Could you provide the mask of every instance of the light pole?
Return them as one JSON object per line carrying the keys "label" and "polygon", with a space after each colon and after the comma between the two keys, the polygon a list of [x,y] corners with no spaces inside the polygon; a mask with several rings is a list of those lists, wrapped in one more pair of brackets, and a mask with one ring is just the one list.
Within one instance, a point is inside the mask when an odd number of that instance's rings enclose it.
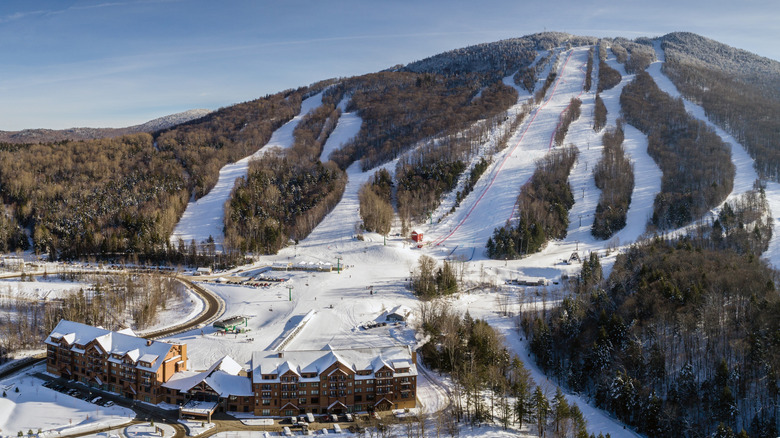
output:
{"label": "light pole", "polygon": [[293,301],[292,300],[291,292],[294,287],[291,285],[289,285],[285,287],[288,289],[289,297],[289,301]]}
{"label": "light pole", "polygon": [[336,257],[337,261],[337,273],[340,274],[340,260],[343,258],[340,256],[338,256]]}

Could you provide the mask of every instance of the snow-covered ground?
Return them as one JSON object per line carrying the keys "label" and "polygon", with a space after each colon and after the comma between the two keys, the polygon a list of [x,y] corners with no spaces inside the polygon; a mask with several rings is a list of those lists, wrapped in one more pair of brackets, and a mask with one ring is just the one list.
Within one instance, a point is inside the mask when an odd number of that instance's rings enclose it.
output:
{"label": "snow-covered ground", "polygon": [[[87,292],[94,284],[78,281],[70,281],[61,279],[55,275],[51,275],[47,278],[39,277],[31,277],[34,281],[22,281],[18,278],[12,278],[0,279],[0,304],[14,300],[18,300],[34,302],[62,299],[82,290]],[[203,301],[189,289],[182,294],[170,297],[165,309],[160,309],[153,324],[137,332],[141,334],[158,330],[172,326],[195,317],[203,310]],[[133,328],[131,310],[123,315],[116,315],[119,321],[123,321],[127,327]],[[4,311],[0,310],[0,315],[4,315]]]}
{"label": "snow-covered ground", "polygon": [[[16,436],[20,430],[26,435],[28,430],[50,432],[42,436],[51,436],[79,433],[83,433],[109,426],[116,426],[127,423],[135,417],[135,413],[128,409],[119,406],[103,407],[58,392],[42,386],[42,381],[27,374],[22,374],[0,381],[0,390],[6,393],[6,397],[0,397],[0,436]],[[38,371],[43,369],[38,365]],[[19,392],[14,391],[19,387]]]}
{"label": "snow-covered ground", "polygon": [[224,224],[224,205],[230,194],[237,179],[247,175],[249,163],[253,158],[257,158],[270,149],[276,147],[284,149],[291,147],[294,140],[293,135],[294,129],[307,113],[322,105],[322,92],[303,100],[301,107],[301,112],[291,120],[275,131],[268,143],[253,154],[234,163],[227,165],[220,170],[218,182],[214,188],[206,195],[194,202],[189,203],[170,239],[175,246],[180,238],[188,244],[194,239],[198,244],[212,236],[219,251],[224,240],[223,228]]}
{"label": "snow-covered ground", "polygon": [[353,138],[359,131],[362,124],[362,119],[358,116],[356,112],[345,112],[348,101],[348,97],[344,97],[338,106],[342,112],[339,118],[337,125],[332,132],[323,146],[323,150],[320,157],[320,161],[324,162],[328,161],[330,154],[334,151],[339,149],[347,142]]}

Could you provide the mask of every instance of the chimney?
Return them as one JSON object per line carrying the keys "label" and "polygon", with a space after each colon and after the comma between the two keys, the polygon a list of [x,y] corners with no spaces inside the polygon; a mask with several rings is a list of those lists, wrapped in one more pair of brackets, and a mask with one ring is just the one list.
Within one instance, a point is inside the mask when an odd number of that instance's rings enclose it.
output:
{"label": "chimney", "polygon": [[279,351],[278,354],[278,358],[282,358],[284,357],[284,353],[281,351]]}
{"label": "chimney", "polygon": [[152,340],[147,340],[146,344],[147,346],[151,346],[154,341]]}

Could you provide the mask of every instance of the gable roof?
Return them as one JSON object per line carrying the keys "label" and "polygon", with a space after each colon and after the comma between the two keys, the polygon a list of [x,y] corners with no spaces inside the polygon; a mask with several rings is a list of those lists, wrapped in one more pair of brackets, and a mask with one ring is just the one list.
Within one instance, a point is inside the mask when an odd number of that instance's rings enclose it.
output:
{"label": "gable roof", "polygon": [[238,364],[229,356],[224,356],[205,371],[201,372],[183,371],[174,374],[169,381],[161,385],[167,388],[174,389],[180,392],[187,392],[202,382],[210,388],[222,398],[226,398],[230,396],[253,396],[250,379],[246,376],[237,375],[243,368]]}
{"label": "gable roof", "polygon": [[323,350],[285,351],[281,353],[269,351],[253,352],[251,364],[253,382],[258,383],[263,381],[262,375],[277,375],[277,377],[290,370],[294,371],[299,375],[312,373],[321,374],[337,362],[353,372],[364,371],[375,372],[384,367],[394,368],[392,364],[397,363],[410,364],[408,373],[416,375],[417,371],[411,360],[412,356],[410,346],[395,346],[336,350],[328,344]]}
{"label": "gable roof", "polygon": [[[119,332],[112,332],[105,329],[67,320],[61,320],[44,342],[49,345],[59,345],[59,340],[64,340],[68,346],[80,345],[85,346],[93,341],[107,354],[117,354],[123,357],[128,356],[135,364],[140,358],[165,357],[171,349],[172,344],[153,340],[149,346],[146,339]],[[158,361],[149,368],[143,368],[155,373],[163,361]],[[150,360],[146,362],[154,362]]]}

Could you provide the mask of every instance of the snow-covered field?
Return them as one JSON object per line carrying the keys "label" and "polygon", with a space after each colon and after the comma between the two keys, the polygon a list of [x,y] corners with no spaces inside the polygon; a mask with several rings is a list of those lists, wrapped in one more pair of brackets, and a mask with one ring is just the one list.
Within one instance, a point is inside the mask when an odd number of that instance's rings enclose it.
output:
{"label": "snow-covered field", "polygon": [[[48,278],[38,277],[32,277],[34,281],[22,281],[18,278],[12,278],[0,279],[0,304],[14,300],[18,300],[34,302],[61,299],[65,298],[82,290],[86,292],[94,285],[84,282],[63,280],[51,274]],[[137,332],[141,333],[156,331],[177,324],[192,318],[199,314],[203,308],[203,301],[191,291],[187,290],[184,294],[171,297],[165,309],[160,309],[155,323]],[[129,312],[125,315],[117,315],[129,327],[136,329],[131,322],[132,317]],[[4,314],[0,309],[0,315]]]}
{"label": "snow-covered field", "polygon": [[[103,407],[58,392],[42,386],[43,381],[25,374],[0,381],[0,389],[7,395],[0,398],[0,436],[16,436],[20,430],[26,435],[29,429],[36,433],[40,430],[44,432],[53,432],[41,436],[55,436],[59,433],[82,433],[97,429],[128,423],[136,414],[130,410],[119,406]],[[39,371],[44,370],[39,366]]]}

